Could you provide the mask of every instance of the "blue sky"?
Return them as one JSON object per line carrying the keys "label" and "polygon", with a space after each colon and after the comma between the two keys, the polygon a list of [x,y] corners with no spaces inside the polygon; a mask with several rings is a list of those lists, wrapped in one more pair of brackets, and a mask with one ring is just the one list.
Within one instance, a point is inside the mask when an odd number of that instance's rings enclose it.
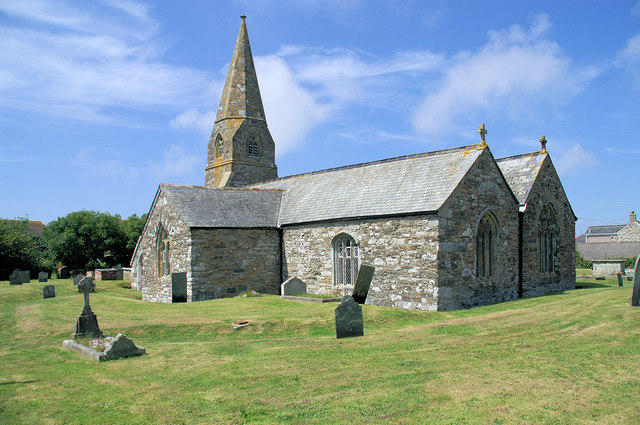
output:
{"label": "blue sky", "polygon": [[328,0],[132,1],[0,0],[0,218],[24,217],[49,222],[76,210],[88,209],[128,215],[147,213],[159,183],[204,184],[206,147],[244,9],[268,123],[274,139],[280,176],[403,155],[478,143],[478,125],[486,123],[488,143],[496,158],[539,150],[539,136],[546,135],[549,151],[577,216],[576,233],[580,235],[589,224],[626,224],[631,210],[640,210],[638,183],[640,156],[640,1],[496,1]]}

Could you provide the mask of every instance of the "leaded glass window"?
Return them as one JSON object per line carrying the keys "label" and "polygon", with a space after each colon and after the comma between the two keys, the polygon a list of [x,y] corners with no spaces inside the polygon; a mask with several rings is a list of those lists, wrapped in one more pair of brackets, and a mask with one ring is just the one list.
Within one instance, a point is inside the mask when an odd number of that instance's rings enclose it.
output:
{"label": "leaded glass window", "polygon": [[495,262],[497,242],[497,223],[493,214],[489,212],[484,214],[479,223],[476,238],[476,277],[495,277],[496,262]]}
{"label": "leaded glass window", "polygon": [[158,253],[157,264],[158,276],[164,276],[170,274],[170,245],[167,232],[164,227],[160,224],[158,227],[156,240],[157,246],[157,255]]}
{"label": "leaded glass window", "polygon": [[334,263],[334,285],[354,285],[357,275],[359,264],[359,246],[351,236],[344,234],[336,236],[333,243]]}
{"label": "leaded glass window", "polygon": [[542,273],[553,273],[555,270],[555,260],[557,253],[557,220],[555,210],[551,204],[547,204],[541,213],[539,223],[539,249],[540,271]]}

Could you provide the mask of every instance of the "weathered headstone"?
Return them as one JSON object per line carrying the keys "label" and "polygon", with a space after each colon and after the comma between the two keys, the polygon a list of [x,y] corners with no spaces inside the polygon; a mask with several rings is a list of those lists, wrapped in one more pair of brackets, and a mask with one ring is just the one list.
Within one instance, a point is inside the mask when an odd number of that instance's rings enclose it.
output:
{"label": "weathered headstone", "polygon": [[60,279],[68,279],[69,277],[69,272],[67,267],[65,266],[61,266],[57,271],[57,278]]}
{"label": "weathered headstone", "polygon": [[639,269],[640,262],[640,256],[638,256],[635,265],[634,272],[633,285],[632,294],[630,302],[630,306],[640,306],[640,267]]}
{"label": "weathered headstone", "polygon": [[22,280],[21,275],[20,275],[18,270],[14,270],[10,276],[9,278],[10,282],[10,285],[22,285]]}
{"label": "weathered headstone", "polygon": [[30,271],[28,270],[20,270],[19,273],[21,277],[22,283],[29,283],[30,281]]}
{"label": "weathered headstone", "polygon": [[335,310],[336,336],[338,338],[364,336],[363,325],[362,307],[350,296],[344,296],[340,304]]}
{"label": "weathered headstone", "polygon": [[185,272],[180,272],[178,273],[171,273],[172,283],[172,302],[187,302],[187,280]]}
{"label": "weathered headstone", "polygon": [[95,338],[104,336],[99,328],[96,315],[93,313],[89,304],[89,294],[95,286],[92,278],[88,277],[83,277],[83,279],[79,282],[78,287],[84,294],[84,306],[82,311],[77,320],[75,331],[72,335],[73,339],[89,337]]}
{"label": "weathered headstone", "polygon": [[43,287],[43,297],[44,299],[51,298],[55,298],[55,286],[53,285],[47,285]]}
{"label": "weathered headstone", "polygon": [[81,274],[77,274],[73,279],[73,283],[74,285],[78,285],[80,282],[85,276]]}
{"label": "weathered headstone", "polygon": [[145,348],[135,345],[132,340],[127,337],[123,334],[118,334],[111,344],[111,345],[106,348],[104,352],[107,361],[108,360],[135,356],[139,356],[145,354]]}
{"label": "weathered headstone", "polygon": [[622,287],[623,285],[623,280],[622,275],[621,273],[617,273],[617,278],[619,287]]}
{"label": "weathered headstone", "polygon": [[307,293],[307,288],[305,283],[300,279],[296,277],[291,277],[281,284],[281,295],[302,294]]}
{"label": "weathered headstone", "polygon": [[47,282],[48,280],[48,274],[47,272],[41,271],[40,273],[39,271],[38,280],[40,282]]}
{"label": "weathered headstone", "polygon": [[352,296],[358,304],[364,304],[366,300],[372,279],[375,269],[375,267],[365,264],[361,264],[357,275],[356,282]]}

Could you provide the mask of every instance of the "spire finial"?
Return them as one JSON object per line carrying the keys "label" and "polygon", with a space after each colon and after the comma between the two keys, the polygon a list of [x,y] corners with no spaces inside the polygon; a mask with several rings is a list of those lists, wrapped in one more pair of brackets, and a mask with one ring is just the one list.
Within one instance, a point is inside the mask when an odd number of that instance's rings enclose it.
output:
{"label": "spire finial", "polygon": [[480,150],[488,146],[487,145],[485,138],[485,135],[488,133],[485,127],[485,124],[483,123],[478,130],[479,135],[480,133],[481,138],[481,142],[479,146]]}
{"label": "spire finial", "polygon": [[242,20],[245,20],[246,19],[246,15],[244,7],[242,10],[242,15],[240,16]]}
{"label": "spire finial", "polygon": [[548,153],[547,149],[546,148],[547,141],[544,135],[542,135],[539,141],[540,141],[541,145],[541,153]]}

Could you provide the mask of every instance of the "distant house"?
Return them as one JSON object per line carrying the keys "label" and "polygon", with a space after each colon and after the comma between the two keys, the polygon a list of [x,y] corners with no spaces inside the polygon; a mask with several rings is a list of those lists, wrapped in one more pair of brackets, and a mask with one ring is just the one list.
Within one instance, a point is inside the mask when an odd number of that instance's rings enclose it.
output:
{"label": "distant house", "polygon": [[637,220],[636,211],[631,211],[629,222],[627,224],[595,226],[589,226],[584,234],[576,237],[576,246],[581,255],[590,260],[632,258],[640,255],[640,224]]}

